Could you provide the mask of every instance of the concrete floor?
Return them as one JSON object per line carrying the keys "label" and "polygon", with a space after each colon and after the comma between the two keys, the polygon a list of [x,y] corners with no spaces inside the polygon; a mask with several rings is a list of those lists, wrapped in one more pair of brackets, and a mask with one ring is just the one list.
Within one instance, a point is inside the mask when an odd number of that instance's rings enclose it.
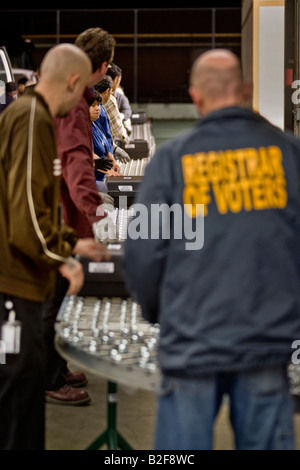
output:
{"label": "concrete floor", "polygon": [[[46,404],[46,450],[86,450],[102,432],[106,429],[107,421],[106,397],[107,385],[106,381],[94,375],[87,374],[89,381],[86,388],[92,399],[89,405],[80,407]],[[153,439],[156,409],[156,398],[154,394],[148,392],[118,387],[117,426],[118,431],[134,450],[151,450],[153,446]],[[228,407],[225,402],[221,409],[216,421],[214,450],[234,450],[234,445],[232,432],[228,418]],[[300,450],[300,414],[295,414],[295,421],[297,450]],[[101,449],[108,449],[104,445]]]}
{"label": "concrete floor", "polygon": [[[92,401],[89,405],[77,407],[46,404],[46,449],[51,450],[81,450],[85,449],[106,429],[107,423],[107,407],[106,402],[107,382],[95,376],[87,374],[89,381],[86,389],[91,397]],[[138,391],[118,387],[117,424],[117,429],[127,442],[136,450],[146,450],[152,448],[152,444],[156,405],[156,400],[154,394],[142,391]],[[108,448],[103,445],[103,449]]]}
{"label": "concrete floor", "polygon": [[197,122],[196,120],[153,120],[152,125],[152,132],[155,139],[156,146],[157,148],[164,142],[168,140],[185,132],[194,127]]}

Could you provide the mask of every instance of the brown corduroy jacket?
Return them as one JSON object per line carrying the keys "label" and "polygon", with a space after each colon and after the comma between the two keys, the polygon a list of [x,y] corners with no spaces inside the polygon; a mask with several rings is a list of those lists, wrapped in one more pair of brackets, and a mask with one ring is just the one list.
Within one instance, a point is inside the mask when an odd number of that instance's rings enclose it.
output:
{"label": "brown corduroy jacket", "polygon": [[49,297],[53,291],[56,270],[72,252],[78,238],[74,231],[68,227],[60,228],[59,211],[60,161],[57,155],[57,147],[53,120],[47,105],[41,95],[31,90],[9,106],[0,116],[0,292],[17,296],[28,300],[40,302]]}

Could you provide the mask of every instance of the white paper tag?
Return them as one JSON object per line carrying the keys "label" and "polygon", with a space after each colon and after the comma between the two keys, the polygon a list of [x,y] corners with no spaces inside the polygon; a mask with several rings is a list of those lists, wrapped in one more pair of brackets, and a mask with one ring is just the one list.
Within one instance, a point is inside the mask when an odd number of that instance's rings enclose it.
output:
{"label": "white paper tag", "polygon": [[7,322],[2,325],[1,335],[1,339],[4,343],[5,347],[5,352],[9,354],[19,354],[20,352],[21,336],[21,323],[16,321],[17,322],[11,323],[12,322]]}
{"label": "white paper tag", "polygon": [[123,185],[125,186],[118,186],[119,191],[121,191],[126,192],[124,191],[132,192],[133,190],[133,186],[125,185],[127,186]]}
{"label": "white paper tag", "polygon": [[121,250],[122,246],[121,244],[108,244],[107,246],[108,250]]}
{"label": "white paper tag", "polygon": [[91,273],[109,273],[111,274],[115,272],[115,267],[114,263],[110,262],[90,262],[88,265],[88,272]]}

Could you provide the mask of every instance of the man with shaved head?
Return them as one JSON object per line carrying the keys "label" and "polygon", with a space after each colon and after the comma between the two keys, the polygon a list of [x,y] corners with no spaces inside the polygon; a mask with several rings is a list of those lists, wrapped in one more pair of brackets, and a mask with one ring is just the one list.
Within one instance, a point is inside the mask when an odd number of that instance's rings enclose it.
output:
{"label": "man with shaved head", "polygon": [[[215,49],[202,54],[195,62],[191,72],[189,93],[202,118],[194,129],[160,147],[147,168],[137,202],[140,212],[148,215],[139,219],[142,236],[138,238],[129,225],[126,247],[125,269],[133,297],[140,303],[144,317],[151,322],[160,324],[160,339],[158,358],[163,377],[159,397],[155,444],[157,450],[183,450],[212,449],[214,424],[224,396],[229,396],[230,419],[237,449],[277,450],[294,448],[293,409],[286,369],[291,360],[293,342],[300,339],[300,190],[300,141],[276,127],[243,105],[247,95],[238,58],[231,51]],[[154,208],[162,210],[161,226],[151,227]]]}
{"label": "man with shaved head", "polygon": [[[44,58],[41,69],[41,78],[35,89],[27,92],[1,114],[0,124],[0,313],[1,337],[0,347],[6,361],[0,364],[0,450],[39,450],[44,448],[44,418],[45,362],[41,323],[42,317],[41,307],[44,300],[52,295],[54,289],[55,273],[57,269],[69,282],[69,296],[78,293],[83,283],[83,268],[71,255],[84,253],[99,262],[107,255],[103,246],[92,239],[79,240],[77,234],[67,226],[61,227],[58,211],[61,168],[57,149],[53,118],[57,116],[65,116],[79,101],[90,78],[92,70],[90,61],[86,54],[75,45],[61,44],[51,49]],[[21,325],[20,342],[18,341],[19,331],[14,324],[15,319]]]}
{"label": "man with shaved head", "polygon": [[244,100],[244,88],[241,65],[239,59],[232,52],[225,50],[214,50],[205,53],[196,61],[192,68],[190,80],[190,93],[192,98],[202,115],[203,115],[226,106],[234,106],[242,104]]}

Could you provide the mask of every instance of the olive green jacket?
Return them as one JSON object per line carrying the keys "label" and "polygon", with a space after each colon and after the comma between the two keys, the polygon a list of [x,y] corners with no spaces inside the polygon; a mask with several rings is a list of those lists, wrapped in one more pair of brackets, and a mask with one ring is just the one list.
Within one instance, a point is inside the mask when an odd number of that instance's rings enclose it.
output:
{"label": "olive green jacket", "polygon": [[50,296],[54,288],[55,272],[71,253],[77,240],[75,232],[68,227],[60,228],[59,209],[60,161],[57,156],[57,148],[53,121],[47,105],[41,95],[33,91],[29,91],[14,103],[10,104],[0,116],[0,292],[39,302]]}

